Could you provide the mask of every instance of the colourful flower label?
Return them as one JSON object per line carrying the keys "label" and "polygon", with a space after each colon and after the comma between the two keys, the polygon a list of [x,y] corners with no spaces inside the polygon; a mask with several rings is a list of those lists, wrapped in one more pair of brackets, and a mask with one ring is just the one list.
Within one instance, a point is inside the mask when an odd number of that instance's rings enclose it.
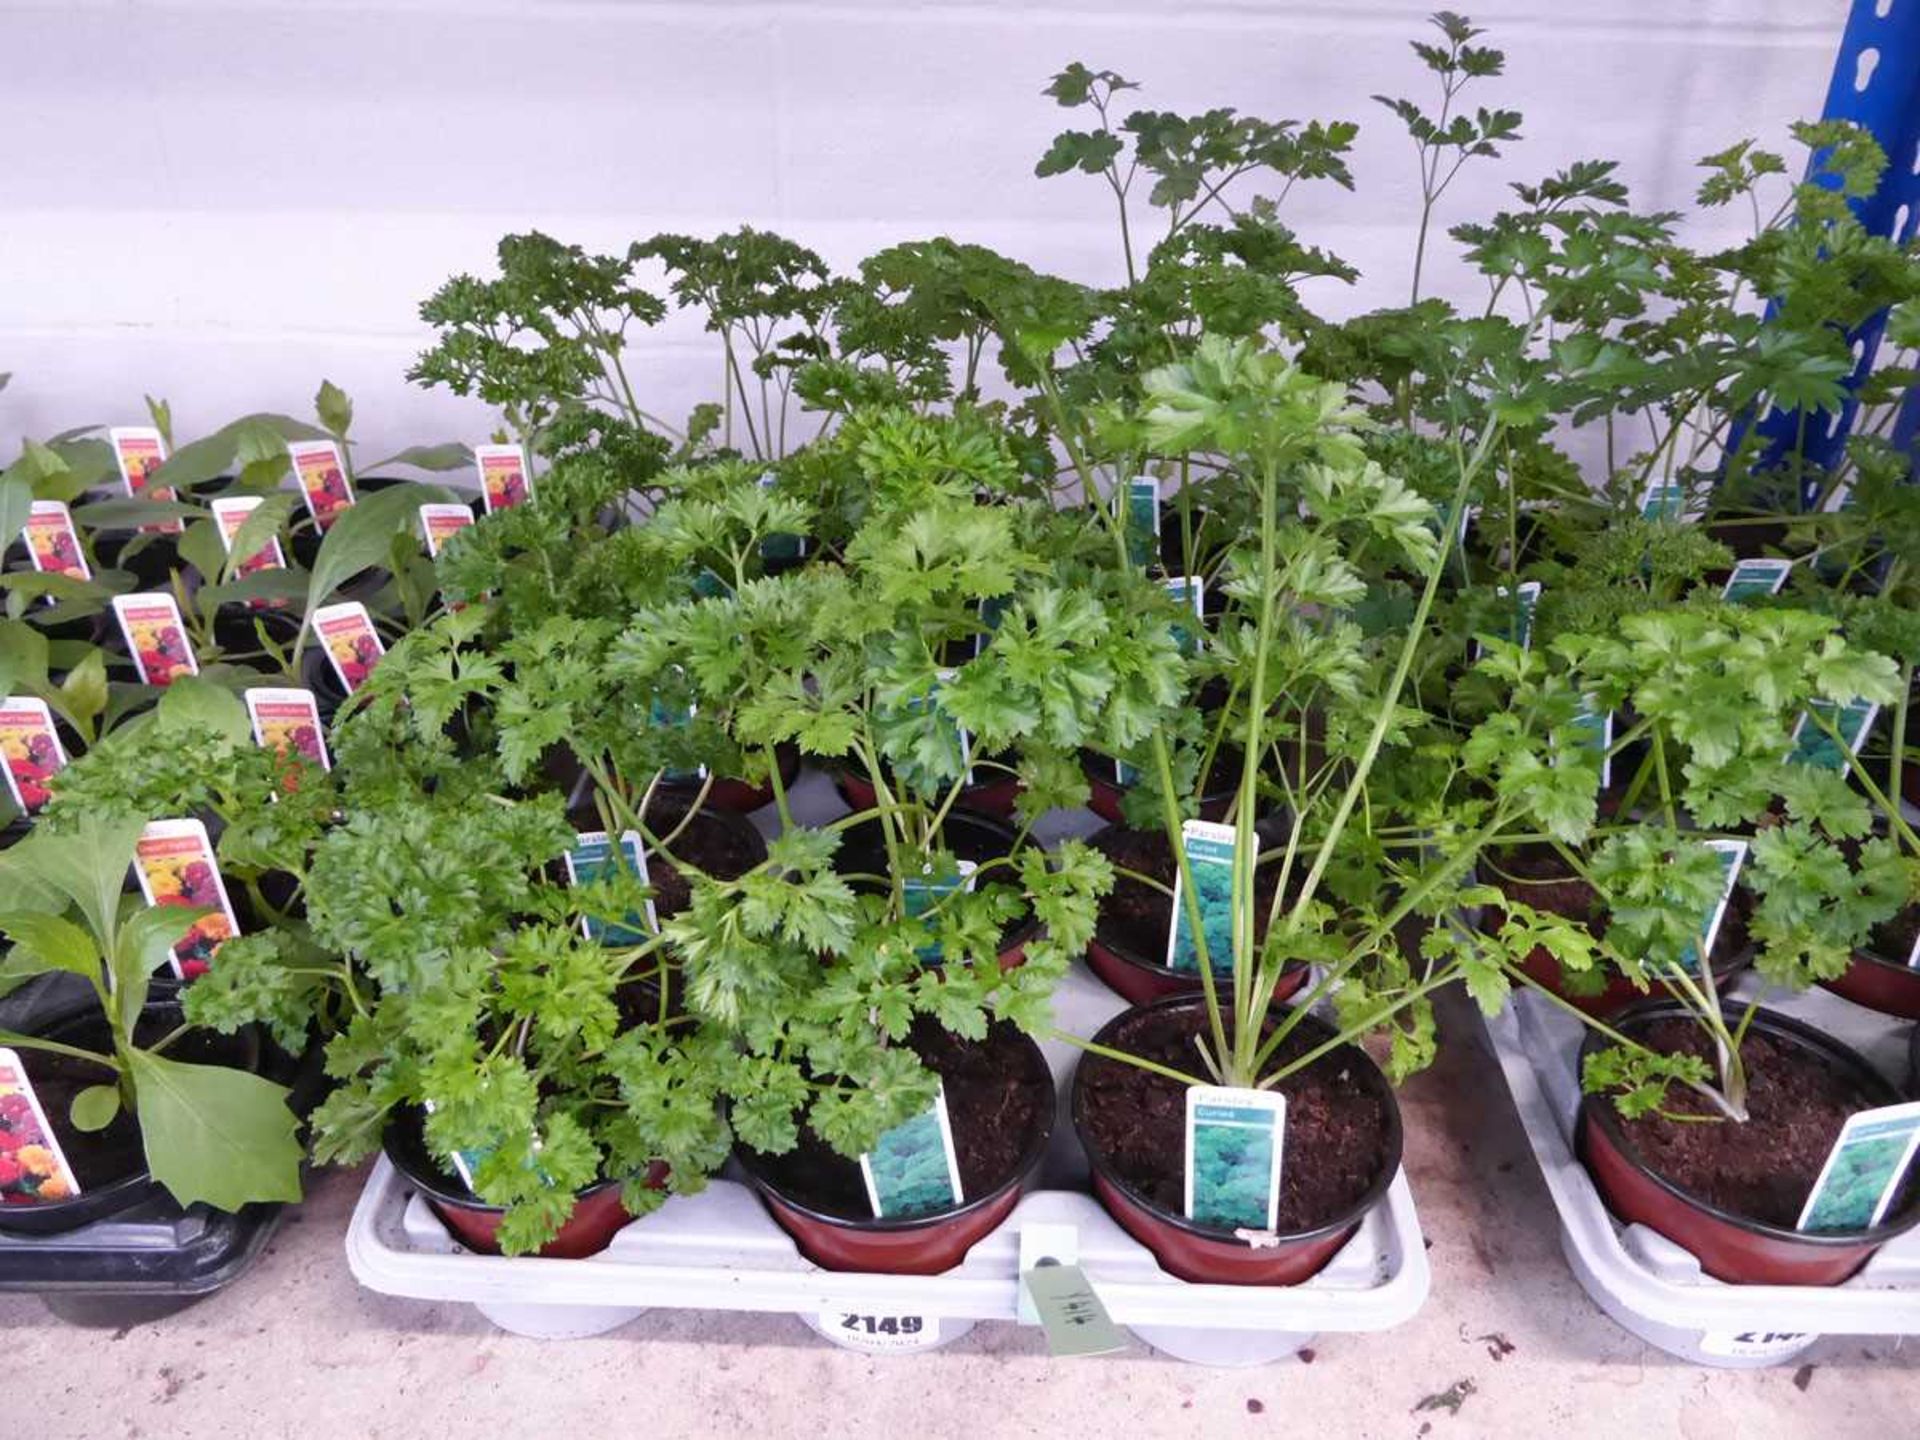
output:
{"label": "colourful flower label", "polygon": [[473,448],[482,489],[483,505],[488,514],[525,503],[530,498],[531,488],[524,451],[518,445],[481,445]]}
{"label": "colourful flower label", "polygon": [[0,1205],[16,1205],[70,1200],[80,1194],[80,1187],[64,1155],[19,1055],[11,1049],[0,1048]]}
{"label": "colourful flower label", "polygon": [[[220,537],[228,555],[232,556],[234,542],[244,524],[263,502],[262,497],[225,497],[213,500],[211,506]],[[233,568],[236,576],[243,577],[268,569],[285,568],[285,556],[277,536],[270,536],[265,543],[248,555],[237,560]]]}
{"label": "colourful flower label", "polygon": [[312,614],[313,625],[337,677],[348,694],[356,693],[386,651],[364,606],[355,601],[320,608]]}
{"label": "colourful flower label", "polygon": [[[115,427],[109,430],[110,441],[127,494],[131,497],[170,502],[177,499],[177,492],[170,487],[151,484],[151,477],[167,460],[165,441],[158,430],[150,427]],[[180,533],[184,528],[181,520],[169,519],[140,527],[143,532]]]}
{"label": "colourful flower label", "polygon": [[[325,771],[331,768],[316,697],[308,690],[256,688],[246,691],[243,697],[251,722],[253,737],[257,744],[290,762],[296,758]],[[290,791],[296,788],[298,767],[290,764],[281,782]]]}
{"label": "colourful flower label", "polygon": [[0,758],[4,758],[4,777],[10,795],[18,809],[30,815],[45,806],[51,796],[46,782],[66,766],[67,760],[47,704],[33,697],[9,697],[0,703]]}
{"label": "colourful flower label", "polygon": [[177,975],[188,980],[206,972],[221,943],[240,932],[205,826],[199,820],[162,820],[148,824],[136,846],[135,871],[148,905],[173,905],[209,909],[173,948],[170,961]]}
{"label": "colourful flower label", "polygon": [[30,561],[38,573],[62,575],[78,581],[91,581],[92,575],[80,544],[79,537],[67,505],[58,501],[33,501],[25,528],[25,535]]}
{"label": "colourful flower label", "polygon": [[423,537],[429,557],[437,558],[452,536],[475,523],[469,506],[453,503],[429,503],[419,506],[419,516]]}
{"label": "colourful flower label", "polygon": [[177,605],[170,596],[152,593],[113,597],[113,607],[126,644],[144,683],[164,687],[180,676],[198,674],[198,666]]}
{"label": "colourful flower label", "polygon": [[325,531],[356,501],[340,447],[333,441],[291,442],[288,447],[297,482],[306,505],[318,529]]}

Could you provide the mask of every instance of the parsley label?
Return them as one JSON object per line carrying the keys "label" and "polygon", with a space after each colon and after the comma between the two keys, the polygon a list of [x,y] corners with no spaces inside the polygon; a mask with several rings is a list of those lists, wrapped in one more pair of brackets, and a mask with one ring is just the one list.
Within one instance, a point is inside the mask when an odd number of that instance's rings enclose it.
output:
{"label": "parsley label", "polygon": [[1651,521],[1664,520],[1690,521],[1696,518],[1696,511],[1689,506],[1687,489],[1684,485],[1654,481],[1647,486],[1641,497],[1639,511],[1641,518]]}
{"label": "parsley label", "polygon": [[[1878,714],[1878,702],[1856,701],[1843,708],[1818,699],[1797,720],[1792,733],[1795,745],[1791,758],[1797,761],[1844,773],[1851,768],[1852,758],[1857,755]],[[1813,722],[1814,715],[1836,730],[1845,742],[1844,750],[1822,725]]]}
{"label": "parsley label", "polygon": [[954,1208],[964,1200],[943,1084],[932,1107],[882,1134],[871,1152],[861,1155],[859,1163],[873,1214],[880,1219],[908,1218]]}
{"label": "parsley label", "polygon": [[1080,1265],[1046,1263],[1023,1272],[1022,1278],[1046,1335],[1050,1353],[1055,1356],[1085,1356],[1111,1353],[1128,1347],[1127,1336],[1115,1325]]}
{"label": "parsley label", "polygon": [[1600,773],[1600,788],[1605,789],[1611,782],[1611,749],[1613,741],[1613,713],[1599,711],[1595,697],[1591,693],[1582,695],[1574,723],[1583,734],[1583,746],[1597,753]]}
{"label": "parsley label", "polygon": [[1748,852],[1749,842],[1744,840],[1717,839],[1705,841],[1706,845],[1715,851],[1721,862],[1723,881],[1719,896],[1703,920],[1701,934],[1703,946],[1689,945],[1682,955],[1682,964],[1688,966],[1699,965],[1702,970],[1706,968],[1700,957],[1703,953],[1710,956],[1724,919],[1737,878]]}
{"label": "parsley label", "polygon": [[[1232,964],[1232,885],[1237,835],[1235,826],[1191,819],[1182,825],[1182,844],[1190,870],[1209,955],[1215,974],[1230,972]],[[1165,964],[1171,969],[1198,974],[1199,956],[1184,896],[1185,877],[1176,869]]]}
{"label": "parsley label", "polygon": [[[956,861],[956,874],[951,878],[935,878],[932,864],[925,867],[921,876],[903,879],[902,888],[905,916],[914,919],[925,919],[933,915],[948,896],[973,890],[977,862],[961,859]],[[918,948],[917,953],[923,961],[933,962],[940,959],[942,952],[940,944],[935,941]]]}
{"label": "parsley label", "polygon": [[[768,534],[760,543],[760,552],[763,560],[777,562],[791,562],[804,558],[807,552],[807,542],[804,536],[786,533]],[[776,477],[770,472],[762,472],[757,483],[762,490],[772,490],[776,483]]]}
{"label": "parsley label", "polygon": [[1160,551],[1160,481],[1154,477],[1141,477],[1130,481],[1126,494],[1125,522],[1127,550],[1131,563],[1147,569],[1157,563]]}
{"label": "parsley label", "polygon": [[1507,601],[1505,622],[1497,633],[1499,637],[1519,645],[1522,650],[1530,649],[1535,616],[1542,589],[1541,583],[1529,581],[1521,584],[1512,593],[1504,586],[1495,588],[1497,596]]}
{"label": "parsley label", "polygon": [[1743,603],[1749,599],[1777,595],[1793,567],[1794,562],[1782,559],[1762,558],[1739,560],[1723,588],[1722,599],[1731,603]]}
{"label": "parsley label", "polygon": [[1193,1086],[1186,1091],[1185,1146],[1185,1215],[1196,1223],[1222,1229],[1272,1232],[1276,1224],[1285,1122],[1285,1097],[1275,1091],[1216,1086]]}
{"label": "parsley label", "polygon": [[1795,1228],[1814,1233],[1858,1231],[1880,1224],[1894,1200],[1916,1150],[1920,1148],[1920,1102],[1910,1102],[1858,1112],[1847,1119],[1806,1201]]}
{"label": "parsley label", "polygon": [[[1190,604],[1196,622],[1204,622],[1204,581],[1203,577],[1177,576],[1165,579],[1162,583],[1164,589],[1177,603]],[[1200,647],[1202,630],[1199,624],[1190,632],[1185,625],[1177,624],[1172,627],[1172,633],[1182,653],[1191,655]]]}
{"label": "parsley label", "polygon": [[[630,830],[622,833],[618,850],[611,843],[606,831],[580,832],[574,845],[563,857],[569,884],[577,888],[624,874],[633,875],[641,886],[651,886],[646,857],[639,833]],[[612,946],[641,944],[659,930],[654,901],[648,894],[640,912],[627,911],[620,922],[596,916],[582,916],[581,929],[587,939]]]}

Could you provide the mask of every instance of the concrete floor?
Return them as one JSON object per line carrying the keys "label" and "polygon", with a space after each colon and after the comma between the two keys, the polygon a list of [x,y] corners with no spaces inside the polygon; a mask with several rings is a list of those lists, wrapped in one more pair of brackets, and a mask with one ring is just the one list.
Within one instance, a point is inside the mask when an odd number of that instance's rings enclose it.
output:
{"label": "concrete floor", "polygon": [[10,1436],[64,1437],[246,1436],[250,1440],[582,1434],[965,1437],[1046,1435],[1372,1437],[1590,1436],[1744,1440],[1790,1437],[1898,1439],[1920,1434],[1920,1342],[1828,1338],[1793,1366],[1757,1372],[1716,1372],[1681,1365],[1619,1330],[1585,1298],[1563,1263],[1551,1210],[1492,1062],[1469,1044],[1405,1088],[1407,1164],[1431,1247],[1433,1295],[1415,1321],[1386,1335],[1321,1336],[1309,1362],[1218,1372],[1166,1360],[1141,1347],[1115,1357],[1052,1361],[1038,1331],[986,1323],[945,1351],[897,1358],[856,1357],[819,1341],[794,1317],[655,1311],[599,1339],[541,1343],[500,1333],[468,1307],[391,1299],[359,1289],[346,1268],[341,1241],[360,1177],[326,1175],[256,1269],[234,1287],[173,1318],[121,1332],[78,1330],[55,1321],[35,1298],[0,1296]]}

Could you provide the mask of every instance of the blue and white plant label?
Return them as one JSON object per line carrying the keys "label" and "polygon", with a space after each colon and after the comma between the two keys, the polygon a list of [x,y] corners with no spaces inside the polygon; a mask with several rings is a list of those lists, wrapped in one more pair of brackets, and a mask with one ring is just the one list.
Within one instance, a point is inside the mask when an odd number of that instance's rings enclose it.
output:
{"label": "blue and white plant label", "polygon": [[893,1219],[933,1213],[959,1206],[964,1198],[943,1084],[932,1107],[882,1134],[872,1151],[862,1155],[859,1162],[872,1211],[877,1218]]}
{"label": "blue and white plant label", "polygon": [[1132,563],[1146,569],[1157,563],[1160,551],[1160,482],[1156,477],[1137,477],[1128,484],[1124,517],[1128,555]]}
{"label": "blue and white plant label", "polygon": [[[1795,743],[1792,758],[1796,761],[1846,773],[1872,727],[1879,710],[1878,702],[1856,701],[1842,708],[1822,700],[1815,700],[1799,718],[1792,733]],[[1828,732],[1826,725],[1838,732],[1845,745],[1844,750]],[[1816,715],[1825,725],[1814,722]]]}
{"label": "blue and white plant label", "polygon": [[[1191,819],[1182,825],[1182,843],[1193,884],[1208,954],[1215,973],[1231,972],[1232,964],[1233,905],[1232,887],[1237,835],[1235,826]],[[1176,868],[1165,962],[1170,969],[1199,973],[1199,953],[1186,904],[1184,875]]]}
{"label": "blue and white plant label", "polygon": [[1204,612],[1204,578],[1196,576],[1177,576],[1164,579],[1162,586],[1176,602],[1190,605],[1196,622],[1195,628],[1190,632],[1184,625],[1175,624],[1171,631],[1181,651],[1186,654],[1193,654],[1200,647]]}
{"label": "blue and white plant label", "polygon": [[[936,877],[930,864],[920,876],[904,878],[902,884],[904,911],[908,918],[923,919],[935,913],[946,898],[960,892],[970,892],[973,888],[977,862],[961,859],[956,861],[956,871],[952,877]],[[933,961],[941,957],[941,947],[936,941],[920,948],[918,952],[922,960]]]}
{"label": "blue and white plant label", "polygon": [[1722,599],[1732,603],[1743,603],[1749,599],[1777,595],[1793,567],[1793,561],[1771,558],[1739,560],[1723,588]]}
{"label": "blue and white plant label", "polygon": [[1862,1111],[1849,1117],[1828,1156],[1798,1219],[1796,1229],[1814,1233],[1857,1231],[1879,1224],[1893,1203],[1920,1142],[1920,1102],[1911,1102]]}
{"label": "blue and white plant label", "polygon": [[[610,876],[626,873],[633,875],[643,887],[651,885],[643,843],[637,831],[623,831],[617,851],[605,831],[580,832],[575,845],[563,857],[570,886],[586,886]],[[650,895],[644,900],[642,913],[628,912],[620,922],[585,915],[580,922],[585,938],[614,947],[643,943],[659,930],[654,901]]]}
{"label": "blue and white plant label", "polygon": [[1597,753],[1600,775],[1600,788],[1605,789],[1611,782],[1611,749],[1613,742],[1613,713],[1599,711],[1593,694],[1582,694],[1575,722],[1576,726],[1582,731],[1584,747]]}
{"label": "blue and white plant label", "polygon": [[1285,1097],[1274,1091],[1215,1086],[1193,1086],[1186,1091],[1185,1155],[1185,1215],[1196,1223],[1221,1229],[1271,1231],[1276,1227],[1285,1124]]}
{"label": "blue and white plant label", "polygon": [[1741,868],[1749,850],[1749,841],[1732,839],[1713,839],[1703,842],[1717,853],[1722,866],[1723,882],[1717,899],[1703,920],[1701,945],[1688,947],[1682,954],[1682,964],[1707,968],[1700,958],[1703,954],[1710,956],[1726,913]]}

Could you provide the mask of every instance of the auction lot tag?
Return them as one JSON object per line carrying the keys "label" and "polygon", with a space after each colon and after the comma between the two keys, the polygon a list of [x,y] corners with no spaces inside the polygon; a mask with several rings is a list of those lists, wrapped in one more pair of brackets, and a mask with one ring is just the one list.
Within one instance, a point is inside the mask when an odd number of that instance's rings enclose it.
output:
{"label": "auction lot tag", "polygon": [[1739,560],[1723,588],[1722,599],[1734,603],[1741,603],[1749,599],[1777,594],[1795,563],[1784,559],[1761,558]]}
{"label": "auction lot tag", "polygon": [[32,814],[43,808],[51,797],[46,782],[66,766],[67,759],[47,703],[34,697],[14,696],[0,700],[0,771],[13,802],[23,813]]}
{"label": "auction lot tag", "polygon": [[0,1048],[0,1206],[73,1199],[81,1190],[18,1054],[12,1049]]}
{"label": "auction lot tag", "polygon": [[125,642],[143,683],[163,687],[183,675],[196,675],[200,672],[178,606],[170,595],[154,592],[141,594],[114,596],[111,602]]}
{"label": "auction lot tag", "polygon": [[1879,1224],[1891,1206],[1916,1150],[1920,1148],[1920,1102],[1910,1102],[1858,1112],[1849,1117],[1827,1158],[1800,1215],[1796,1229],[1814,1233],[1863,1230]]}
{"label": "auction lot tag", "polygon": [[134,869],[142,892],[149,906],[173,905],[208,909],[173,948],[169,960],[176,975],[187,979],[206,970],[222,942],[240,932],[205,825],[196,819],[154,821],[147,825],[137,843]]}
{"label": "auction lot tag", "polygon": [[1217,1086],[1192,1086],[1186,1092],[1185,1153],[1185,1214],[1196,1223],[1226,1229],[1272,1231],[1276,1223],[1285,1121],[1285,1097],[1274,1091]]}
{"label": "auction lot tag", "polygon": [[313,628],[320,638],[326,655],[340,683],[349,695],[357,691],[386,652],[366,608],[358,602],[343,602],[315,609],[311,617]]}
{"label": "auction lot tag", "polygon": [[1113,1322],[1080,1266],[1065,1264],[1045,1264],[1024,1272],[1022,1278],[1046,1333],[1050,1354],[1057,1356],[1084,1356],[1110,1353],[1127,1348],[1129,1339]]}
{"label": "auction lot tag", "polygon": [[30,561],[35,571],[45,574],[57,574],[79,581],[91,581],[92,575],[80,545],[78,534],[67,505],[55,500],[32,501],[24,532]]}
{"label": "auction lot tag", "polygon": [[820,1331],[836,1343],[848,1348],[873,1353],[907,1353],[931,1348],[941,1342],[940,1326],[937,1318],[913,1314],[880,1314],[830,1310],[819,1312],[816,1318]]}
{"label": "auction lot tag", "polygon": [[1726,1358],[1742,1358],[1761,1359],[1791,1356],[1803,1349],[1818,1337],[1809,1333],[1754,1330],[1735,1332],[1704,1332],[1699,1347],[1706,1354]]}
{"label": "auction lot tag", "polygon": [[[1232,880],[1237,833],[1235,826],[1191,819],[1182,825],[1182,844],[1192,876],[1210,961],[1216,973],[1230,971],[1232,963]],[[1184,898],[1185,876],[1176,868],[1165,964],[1171,969],[1198,973],[1199,955]]]}
{"label": "auction lot tag", "polygon": [[288,449],[297,482],[306,506],[318,529],[323,532],[330,528],[339,515],[356,502],[350,481],[346,477],[344,458],[339,445],[333,441],[289,441]]}
{"label": "auction lot tag", "polygon": [[931,1108],[883,1133],[872,1151],[860,1156],[860,1167],[874,1216],[884,1219],[902,1218],[955,1207],[964,1200],[943,1084]]}

